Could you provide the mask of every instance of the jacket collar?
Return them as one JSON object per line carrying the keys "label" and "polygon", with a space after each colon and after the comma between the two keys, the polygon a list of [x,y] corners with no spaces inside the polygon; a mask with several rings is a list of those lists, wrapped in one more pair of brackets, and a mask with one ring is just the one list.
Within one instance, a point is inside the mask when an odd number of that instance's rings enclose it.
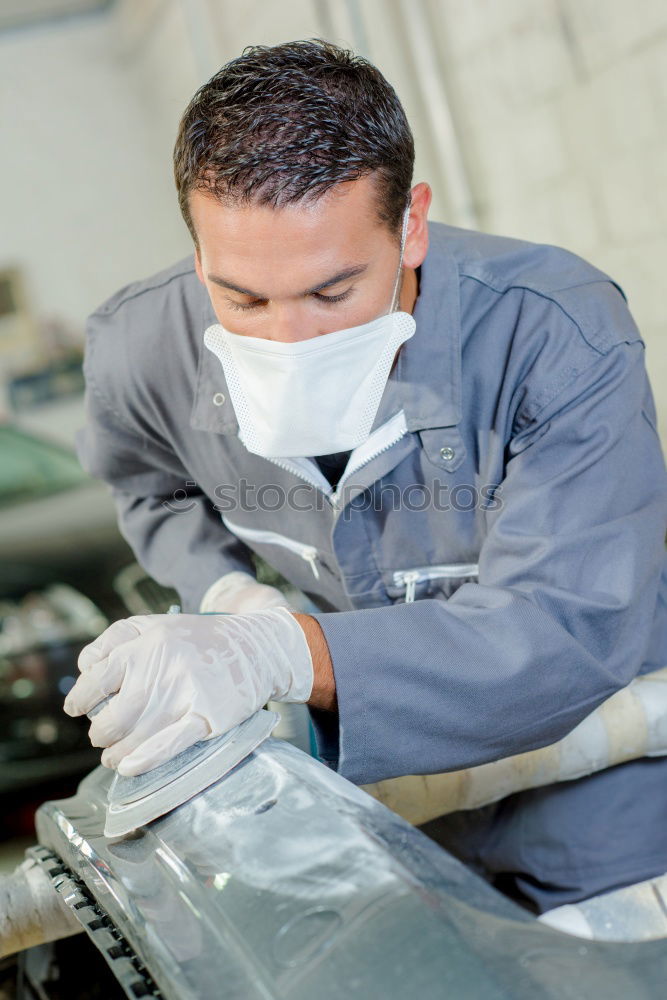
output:
{"label": "jacket collar", "polygon": [[[461,418],[461,341],[459,276],[457,264],[446,244],[446,228],[429,224],[429,250],[421,268],[420,290],[413,312],[417,331],[400,349],[397,362],[386,386],[373,427],[379,427],[402,409],[405,415],[408,432],[457,425]],[[225,434],[238,434],[238,425],[221,365],[217,357],[203,345],[203,330],[217,321],[206,292],[201,317],[202,328],[197,379],[190,423],[193,428]]]}
{"label": "jacket collar", "polygon": [[238,435],[239,427],[222,367],[219,360],[204,344],[203,336],[206,328],[218,322],[206,290],[202,288],[204,299],[201,316],[201,332],[199,336],[199,355],[197,377],[190,419],[190,424],[193,428],[218,433]]}
{"label": "jacket collar", "polygon": [[400,348],[396,365],[388,381],[373,427],[379,426],[401,409],[405,412],[408,431],[457,425],[461,418],[461,341],[459,275],[457,264],[446,244],[445,232],[440,228],[429,225],[429,250],[421,268],[420,291],[413,311],[416,327],[415,335]]}

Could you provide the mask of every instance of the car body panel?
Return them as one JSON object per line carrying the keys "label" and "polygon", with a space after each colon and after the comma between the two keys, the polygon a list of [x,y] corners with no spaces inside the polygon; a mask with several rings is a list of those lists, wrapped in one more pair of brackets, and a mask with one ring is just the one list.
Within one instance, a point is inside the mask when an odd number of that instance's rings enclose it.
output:
{"label": "car body panel", "polygon": [[39,843],[51,849],[86,888],[131,946],[166,998],[189,1000],[214,996],[254,1000],[359,997],[463,997],[469,1000],[597,999],[648,1000],[659,995],[667,978],[667,943],[615,944],[581,940],[546,927],[403,820],[342,777],[286,742],[270,738],[221,780],[179,808],[126,838],[104,839],[105,798],[113,773],[99,767],[84,780],[74,798],[44,804],[36,814]]}

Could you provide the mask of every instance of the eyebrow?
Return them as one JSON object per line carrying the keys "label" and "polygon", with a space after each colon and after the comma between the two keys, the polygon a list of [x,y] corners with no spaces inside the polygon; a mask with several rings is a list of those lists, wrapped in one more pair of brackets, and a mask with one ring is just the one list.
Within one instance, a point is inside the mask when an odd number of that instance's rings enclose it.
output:
{"label": "eyebrow", "polygon": [[[340,282],[357,276],[367,270],[368,264],[361,264],[346,269],[308,289],[301,293],[304,296],[315,293]],[[265,301],[270,297],[239,286],[223,277],[212,274],[208,274],[209,281],[222,287],[253,298]]]}

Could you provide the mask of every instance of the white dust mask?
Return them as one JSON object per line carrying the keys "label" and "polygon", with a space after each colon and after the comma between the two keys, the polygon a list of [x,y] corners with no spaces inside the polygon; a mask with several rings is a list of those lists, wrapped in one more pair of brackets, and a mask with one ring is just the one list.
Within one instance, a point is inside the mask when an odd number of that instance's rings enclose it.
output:
{"label": "white dust mask", "polygon": [[399,285],[409,210],[409,205],[404,215],[399,265],[390,311],[385,315],[361,325],[293,343],[286,343],[232,333],[217,323],[205,330],[204,343],[221,361],[239,427],[241,440],[249,451],[267,458],[316,456],[352,449],[367,440],[398,348],[415,333],[415,322],[411,314],[394,310]]}

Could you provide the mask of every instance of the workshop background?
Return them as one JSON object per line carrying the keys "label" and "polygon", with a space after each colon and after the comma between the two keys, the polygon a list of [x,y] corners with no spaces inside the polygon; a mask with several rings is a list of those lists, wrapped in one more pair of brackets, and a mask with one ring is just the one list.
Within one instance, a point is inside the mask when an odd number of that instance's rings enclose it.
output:
{"label": "workshop background", "polygon": [[450,224],[565,246],[610,274],[622,285],[645,340],[663,441],[667,439],[667,319],[664,303],[667,239],[667,5],[661,0],[352,0],[47,0],[0,0],[0,626],[0,869],[12,866],[32,837],[33,808],[47,796],[68,794],[99,756],[87,744],[85,722],[66,719],[59,707],[76,671],[76,652],[112,619],[147,608],[161,611],[172,596],[144,576],[116,529],[106,488],[89,480],[72,457],[73,432],[83,421],[81,359],[85,316],[121,285],[150,274],[191,252],[190,239],[179,213],[171,173],[171,152],[180,115],[197,87],[248,44],[272,44],[296,38],[325,37],[372,59],[396,87],[415,132],[417,155],[415,181],[428,180],[434,191],[432,217]]}

